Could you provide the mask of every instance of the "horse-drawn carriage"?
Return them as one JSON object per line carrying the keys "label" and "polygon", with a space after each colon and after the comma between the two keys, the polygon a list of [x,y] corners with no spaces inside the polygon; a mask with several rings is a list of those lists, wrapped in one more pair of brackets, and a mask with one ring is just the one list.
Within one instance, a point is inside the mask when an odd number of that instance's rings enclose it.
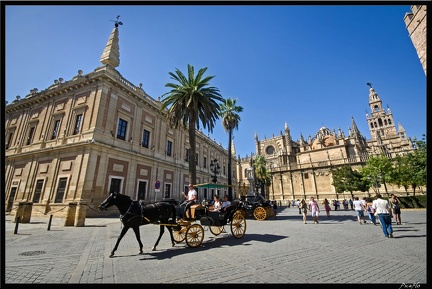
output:
{"label": "horse-drawn carriage", "polygon": [[234,200],[230,205],[226,207],[224,211],[214,212],[211,209],[207,204],[195,204],[191,206],[191,215],[190,217],[186,211],[185,217],[179,220],[174,224],[161,224],[167,226],[172,226],[174,239],[177,243],[179,243],[185,240],[187,245],[190,247],[196,247],[202,244],[204,236],[204,227],[208,227],[211,233],[216,236],[225,231],[224,226],[229,224],[231,233],[235,238],[239,239],[244,236],[246,229],[246,222],[245,218],[242,214],[238,214],[238,210],[242,208],[243,206],[242,202],[238,200]]}
{"label": "horse-drawn carriage", "polygon": [[229,225],[233,236],[238,239],[244,236],[246,229],[246,221],[244,215],[239,210],[243,207],[243,203],[238,200],[234,200],[224,211],[218,212],[213,212],[204,204],[195,204],[191,206],[191,215],[186,214],[182,220],[177,220],[176,211],[177,201],[170,199],[165,199],[165,201],[147,204],[132,200],[129,196],[116,193],[111,193],[99,206],[100,211],[105,210],[111,206],[117,206],[120,213],[120,219],[124,226],[111,253],[110,257],[114,256],[115,251],[116,251],[121,240],[130,227],[133,229],[140,248],[140,254],[143,253],[143,245],[140,239],[140,235],[139,226],[149,224],[160,225],[160,234],[153,248],[155,251],[166,227],[169,231],[172,243],[172,246],[185,240],[187,245],[192,248],[197,247],[202,244],[204,237],[204,230],[203,226],[209,228],[210,232],[216,236],[224,232],[224,226]]}
{"label": "horse-drawn carriage", "polygon": [[274,213],[273,206],[270,200],[266,199],[259,194],[257,194],[254,196],[245,198],[243,202],[243,206],[241,210],[242,213],[245,218],[253,216],[256,220],[265,220],[270,217],[274,217]]}

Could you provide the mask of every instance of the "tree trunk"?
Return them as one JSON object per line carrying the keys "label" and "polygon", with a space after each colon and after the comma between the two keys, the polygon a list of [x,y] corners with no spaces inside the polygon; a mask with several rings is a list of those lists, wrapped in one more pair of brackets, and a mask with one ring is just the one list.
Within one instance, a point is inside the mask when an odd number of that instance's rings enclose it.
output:
{"label": "tree trunk", "polygon": [[195,158],[196,150],[196,136],[195,125],[196,121],[194,119],[190,119],[189,128],[188,126],[189,134],[189,142],[190,146],[189,153],[189,160],[188,158],[189,166],[189,175],[190,173],[189,179],[189,183],[196,185],[196,162]]}
{"label": "tree trunk", "polygon": [[231,174],[232,168],[231,170],[232,164],[231,160],[232,158],[232,148],[231,150],[232,144],[232,129],[229,129],[229,133],[228,150],[228,160],[227,164],[228,174],[227,173],[228,181],[228,190],[229,200],[231,201],[233,200],[232,191],[232,186],[231,188],[232,182],[232,172]]}

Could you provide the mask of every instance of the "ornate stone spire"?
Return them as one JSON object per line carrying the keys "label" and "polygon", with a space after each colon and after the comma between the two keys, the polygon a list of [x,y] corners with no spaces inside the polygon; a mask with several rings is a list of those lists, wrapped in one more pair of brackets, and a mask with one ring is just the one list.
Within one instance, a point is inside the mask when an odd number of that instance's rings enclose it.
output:
{"label": "ornate stone spire", "polygon": [[113,67],[113,68],[118,67],[120,63],[119,54],[119,43],[118,30],[118,26],[123,24],[124,23],[118,21],[119,16],[117,16],[117,20],[113,22],[115,22],[115,26],[112,31],[108,41],[104,50],[100,58],[101,63],[105,65],[109,65]]}
{"label": "ornate stone spire", "polygon": [[232,139],[231,148],[232,154],[233,156],[236,155],[235,145],[234,142],[234,138]]}

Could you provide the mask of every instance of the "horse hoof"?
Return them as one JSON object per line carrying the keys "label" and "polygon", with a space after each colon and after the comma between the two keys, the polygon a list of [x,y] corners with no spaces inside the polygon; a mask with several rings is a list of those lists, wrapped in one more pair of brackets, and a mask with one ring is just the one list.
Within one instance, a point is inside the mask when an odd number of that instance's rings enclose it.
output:
{"label": "horse hoof", "polygon": [[114,253],[111,253],[109,257],[112,258],[114,257]]}
{"label": "horse hoof", "polygon": [[143,251],[140,251],[139,254],[140,255],[144,254]]}
{"label": "horse hoof", "polygon": [[153,246],[152,251],[156,251],[156,247],[154,247]]}
{"label": "horse hoof", "polygon": [[172,244],[172,247],[176,246],[175,245],[174,241]]}

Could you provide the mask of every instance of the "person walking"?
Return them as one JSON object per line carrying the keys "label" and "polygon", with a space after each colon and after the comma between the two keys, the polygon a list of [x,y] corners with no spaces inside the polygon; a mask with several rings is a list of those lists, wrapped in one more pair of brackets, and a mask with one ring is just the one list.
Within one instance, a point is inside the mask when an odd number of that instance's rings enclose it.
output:
{"label": "person walking", "polygon": [[327,217],[330,217],[330,211],[331,209],[329,201],[325,198],[323,202],[322,201],[322,206],[323,204],[326,212]]}
{"label": "person walking", "polygon": [[385,237],[389,238],[393,238],[393,233],[392,222],[391,218],[389,214],[389,209],[390,209],[388,201],[382,199],[381,193],[377,193],[376,195],[377,199],[372,202],[372,207],[375,211],[379,219]]}
{"label": "person walking", "polygon": [[308,205],[306,203],[305,199],[302,199],[300,203],[300,206],[299,206],[303,216],[303,221],[305,225],[307,220]]}
{"label": "person walking", "polygon": [[276,219],[277,211],[277,201],[273,201],[272,204],[273,205],[274,219]]}
{"label": "person walking", "polygon": [[367,198],[366,201],[366,211],[368,214],[369,218],[371,222],[372,223],[376,226],[377,226],[376,221],[375,211],[372,207],[372,201],[374,201],[370,198]]}
{"label": "person walking", "polygon": [[309,208],[310,212],[311,210],[313,221],[314,219],[314,224],[318,224],[319,223],[318,220],[320,210],[318,204],[314,199],[314,197],[310,197]]}
{"label": "person walking", "polygon": [[344,210],[348,210],[348,202],[345,198],[343,201]]}
{"label": "person walking", "polygon": [[391,198],[390,200],[393,211],[393,215],[395,223],[398,225],[398,224],[402,224],[401,219],[400,202],[399,198],[397,198],[394,194],[390,194]]}
{"label": "person walking", "polygon": [[361,225],[364,223],[366,223],[364,216],[364,205],[363,200],[359,200],[358,196],[357,198],[356,196],[355,199],[353,203],[354,207],[358,221]]}
{"label": "person walking", "polygon": [[302,214],[300,205],[301,203],[299,199],[297,199],[296,204],[298,208],[299,212],[299,214]]}
{"label": "person walking", "polygon": [[351,208],[352,211],[353,209],[353,201],[350,197],[349,202],[349,204]]}
{"label": "person walking", "polygon": [[337,201],[335,200],[333,200],[333,203],[332,203],[336,212],[337,209]]}

